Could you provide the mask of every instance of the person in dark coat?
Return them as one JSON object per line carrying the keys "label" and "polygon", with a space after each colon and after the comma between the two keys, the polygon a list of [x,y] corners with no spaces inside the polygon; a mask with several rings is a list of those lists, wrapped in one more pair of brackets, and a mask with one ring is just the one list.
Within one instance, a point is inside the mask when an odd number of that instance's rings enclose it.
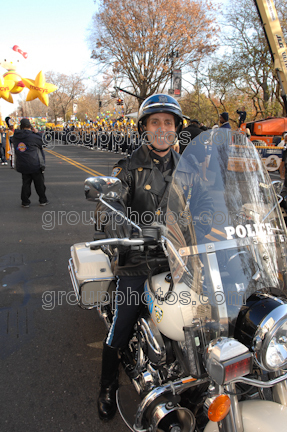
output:
{"label": "person in dark coat", "polygon": [[[198,120],[195,119],[190,121],[190,123],[187,127],[182,130],[181,134],[184,138],[184,140],[179,139],[180,149],[180,154],[182,154],[185,149],[190,142],[203,131],[200,127],[200,124]],[[204,145],[201,146],[197,144],[193,146],[193,153],[199,163],[200,163],[204,162],[205,158],[205,150]],[[188,139],[188,144],[184,144],[186,143]]]}
{"label": "person in dark coat", "polygon": [[239,114],[239,121],[238,126],[240,129],[241,124],[245,122],[246,118],[246,113],[245,108],[246,107],[242,106],[241,110],[236,110],[237,114]]}
{"label": "person in dark coat", "polygon": [[4,128],[0,127],[0,157],[2,161],[2,165],[8,165],[8,163],[6,159],[5,152],[6,140],[6,136],[4,132]]}
{"label": "person in dark coat", "polygon": [[[201,126],[199,121],[197,119],[193,119],[187,127],[183,129],[180,136],[184,138],[179,140],[180,150],[181,155],[185,149],[188,145],[188,144],[194,140],[194,138],[207,129],[205,126]],[[197,141],[191,146],[190,151],[196,158],[198,163],[202,164],[203,176],[203,181],[208,181],[206,177],[206,161],[205,163],[206,155],[206,148],[203,141],[202,144],[199,140],[195,140]]]}
{"label": "person in dark coat", "polygon": [[[227,112],[223,112],[220,116],[219,119],[220,125],[219,130],[220,128],[225,129],[231,129],[231,127],[229,123],[229,115]],[[222,190],[224,186],[222,181],[222,177],[217,171],[216,174],[214,184],[212,188],[215,190]],[[209,168],[210,170],[211,168],[214,156],[215,152],[216,153],[218,158],[218,154],[220,154],[220,150],[219,146],[214,146],[213,144],[212,148],[211,159],[211,164]]]}
{"label": "person in dark coat", "polygon": [[229,114],[226,112],[222,112],[224,113],[220,114],[219,120],[220,124],[220,128],[232,129],[231,128],[231,127],[229,123]]}
{"label": "person in dark coat", "polygon": [[46,189],[44,182],[44,177],[43,173],[45,168],[45,159],[44,152],[42,148],[43,144],[41,135],[31,130],[33,129],[29,119],[23,118],[20,123],[20,129],[15,130],[12,140],[15,151],[16,161],[16,170],[22,174],[22,189],[21,193],[22,207],[28,208],[30,204],[31,188],[32,180],[39,198],[39,202],[41,206],[47,205],[48,201],[45,193]]}

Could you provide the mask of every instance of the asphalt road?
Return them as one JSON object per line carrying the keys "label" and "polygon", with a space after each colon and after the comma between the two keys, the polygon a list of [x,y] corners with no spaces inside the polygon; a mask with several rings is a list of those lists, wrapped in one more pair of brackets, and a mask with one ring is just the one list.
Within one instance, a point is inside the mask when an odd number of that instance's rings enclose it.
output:
{"label": "asphalt road", "polygon": [[[0,432],[87,432],[116,430],[122,432],[128,431],[117,412],[115,419],[106,425],[98,419],[96,405],[99,385],[102,345],[106,331],[95,310],[86,311],[73,304],[72,288],[67,268],[71,244],[92,240],[93,227],[88,220],[96,205],[85,200],[83,186],[85,178],[99,174],[110,174],[113,163],[122,156],[106,152],[92,151],[84,147],[58,146],[46,152],[47,168],[45,174],[47,196],[51,203],[46,207],[40,207],[34,189],[30,208],[22,208],[20,199],[21,175],[8,166],[0,166],[1,203],[0,234],[0,339],[1,343],[0,358]],[[126,378],[122,372],[120,382],[125,383]]]}
{"label": "asphalt road", "polygon": [[[121,155],[91,150],[82,147],[62,146],[46,152],[46,162],[45,181],[50,205],[46,207],[39,206],[37,194],[33,188],[30,208],[21,208],[21,175],[8,166],[0,166],[1,203],[0,234],[0,339],[1,343],[0,358],[0,432],[87,432],[116,430],[120,432],[128,431],[119,415],[109,424],[102,423],[98,418],[96,404],[99,385],[102,345],[106,330],[95,310],[86,311],[73,304],[72,288],[67,268],[71,244],[92,240],[93,227],[88,220],[96,205],[85,200],[83,183],[86,178],[98,174],[110,174],[113,164]],[[122,382],[126,379],[122,373]]]}

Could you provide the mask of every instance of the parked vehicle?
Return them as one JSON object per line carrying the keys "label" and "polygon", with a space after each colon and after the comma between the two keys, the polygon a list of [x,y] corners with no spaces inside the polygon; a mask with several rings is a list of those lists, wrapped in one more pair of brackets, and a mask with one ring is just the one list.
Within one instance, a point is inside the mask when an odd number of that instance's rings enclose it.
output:
{"label": "parked vehicle", "polygon": [[287,118],[283,117],[277,118],[270,118],[262,119],[250,122],[243,123],[241,126],[241,130],[246,131],[247,127],[250,131],[251,135],[250,139],[254,145],[261,146],[272,146],[281,141],[283,135],[287,130]]}

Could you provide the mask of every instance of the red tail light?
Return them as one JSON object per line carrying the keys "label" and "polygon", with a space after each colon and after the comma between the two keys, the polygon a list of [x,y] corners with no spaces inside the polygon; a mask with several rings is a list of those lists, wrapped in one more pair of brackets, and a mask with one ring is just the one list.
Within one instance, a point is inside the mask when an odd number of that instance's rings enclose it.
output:
{"label": "red tail light", "polygon": [[224,383],[231,381],[233,379],[249,374],[251,371],[252,361],[252,357],[250,353],[247,353],[248,357],[232,363],[229,361],[224,364],[225,374]]}

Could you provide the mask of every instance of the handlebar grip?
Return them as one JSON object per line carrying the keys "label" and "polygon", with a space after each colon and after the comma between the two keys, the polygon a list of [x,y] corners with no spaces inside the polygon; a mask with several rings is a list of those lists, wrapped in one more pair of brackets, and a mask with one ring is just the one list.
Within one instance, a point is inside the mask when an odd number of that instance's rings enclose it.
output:
{"label": "handlebar grip", "polygon": [[144,240],[141,238],[137,239],[121,238],[106,238],[104,239],[103,239],[85,243],[86,248],[87,247],[96,247],[104,245],[114,245],[115,247],[120,246],[139,246],[144,244]]}
{"label": "handlebar grip", "polygon": [[138,231],[133,231],[132,234],[132,238],[143,238],[146,244],[157,244],[161,238],[161,231],[160,227],[156,226],[143,226],[141,227],[142,231],[142,237],[139,237],[139,235]]}

